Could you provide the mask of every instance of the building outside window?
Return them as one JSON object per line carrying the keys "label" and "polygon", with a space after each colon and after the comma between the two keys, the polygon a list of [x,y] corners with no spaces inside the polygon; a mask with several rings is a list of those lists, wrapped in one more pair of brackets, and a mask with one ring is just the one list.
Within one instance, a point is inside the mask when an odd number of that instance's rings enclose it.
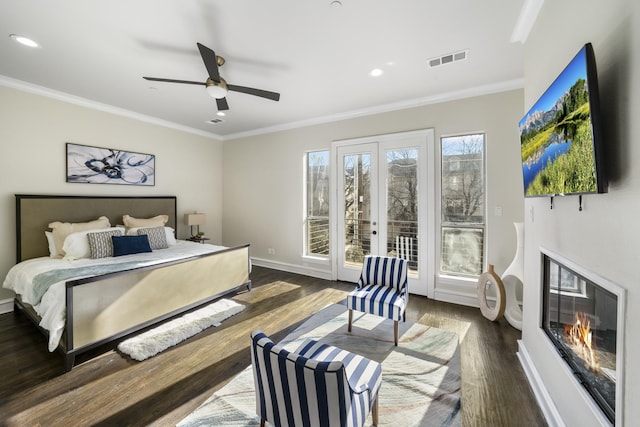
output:
{"label": "building outside window", "polygon": [[315,151],[313,152],[308,152],[305,157],[306,187],[306,216],[304,224],[305,228],[305,256],[319,256],[328,257],[329,253],[329,164],[330,151]]}
{"label": "building outside window", "polygon": [[469,276],[478,276],[483,272],[484,264],[485,209],[486,204],[485,183],[485,134],[472,134],[470,135],[451,136],[441,138],[441,157],[442,161],[441,176],[441,244],[440,273],[444,275]]}

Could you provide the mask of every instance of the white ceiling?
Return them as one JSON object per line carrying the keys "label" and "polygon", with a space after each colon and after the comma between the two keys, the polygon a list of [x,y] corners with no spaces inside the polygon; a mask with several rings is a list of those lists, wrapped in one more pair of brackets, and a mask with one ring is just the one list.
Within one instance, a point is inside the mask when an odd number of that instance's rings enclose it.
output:
{"label": "white ceiling", "polygon": [[[43,92],[42,88],[58,97],[99,103],[103,108],[160,120],[223,139],[422,104],[445,99],[521,87],[523,75],[523,44],[509,42],[525,0],[342,0],[342,7],[331,6],[331,0],[191,0],[187,1],[167,0],[63,0],[0,0],[0,84]],[[282,98],[277,102],[233,91],[226,96],[230,108],[222,122],[214,125],[205,122],[217,117],[216,103],[201,86],[145,81],[142,75],[204,82],[208,76],[195,42],[204,44],[228,61],[219,71],[228,83],[279,92]],[[468,59],[430,69],[427,59],[468,49]],[[18,44],[8,36],[13,33],[30,37],[42,45],[34,50]],[[385,74],[375,78],[368,75],[373,68],[381,68]]]}

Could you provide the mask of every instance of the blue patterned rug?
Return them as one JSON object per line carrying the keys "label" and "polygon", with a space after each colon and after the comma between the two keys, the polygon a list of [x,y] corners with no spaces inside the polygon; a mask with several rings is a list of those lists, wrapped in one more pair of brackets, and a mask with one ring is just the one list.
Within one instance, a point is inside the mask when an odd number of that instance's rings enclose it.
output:
{"label": "blue patterned rug", "polygon": [[[348,312],[344,305],[330,305],[313,316],[282,341],[287,349],[294,350],[306,338],[316,339],[364,356],[382,363],[383,379],[379,395],[379,426],[461,426],[460,409],[460,362],[458,337],[455,333],[411,322],[400,323],[400,338],[398,347],[393,346],[393,322],[375,316],[354,312],[353,333],[347,333]],[[178,427],[211,426],[249,426],[260,425],[255,413],[255,397],[252,370],[250,366],[230,382],[214,394],[198,408],[179,423]],[[367,425],[372,425],[370,416]]]}

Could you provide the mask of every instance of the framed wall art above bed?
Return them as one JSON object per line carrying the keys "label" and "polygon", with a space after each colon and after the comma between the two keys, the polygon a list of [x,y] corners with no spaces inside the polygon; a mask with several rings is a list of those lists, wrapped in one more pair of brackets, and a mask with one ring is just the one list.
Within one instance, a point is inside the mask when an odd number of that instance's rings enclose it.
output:
{"label": "framed wall art above bed", "polygon": [[66,143],[66,182],[73,183],[109,184],[155,186],[155,155],[132,152],[110,148],[102,148],[71,143]]}

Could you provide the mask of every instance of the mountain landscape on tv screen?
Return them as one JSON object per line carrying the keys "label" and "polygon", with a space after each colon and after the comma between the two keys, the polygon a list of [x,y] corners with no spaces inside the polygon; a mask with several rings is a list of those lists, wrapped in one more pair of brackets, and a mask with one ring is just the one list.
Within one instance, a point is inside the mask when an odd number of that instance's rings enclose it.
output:
{"label": "mountain landscape on tv screen", "polygon": [[588,88],[585,78],[578,78],[572,86],[565,92],[546,110],[533,109],[519,123],[525,194],[527,196],[554,195],[577,193],[587,193],[596,191],[596,179]]}

